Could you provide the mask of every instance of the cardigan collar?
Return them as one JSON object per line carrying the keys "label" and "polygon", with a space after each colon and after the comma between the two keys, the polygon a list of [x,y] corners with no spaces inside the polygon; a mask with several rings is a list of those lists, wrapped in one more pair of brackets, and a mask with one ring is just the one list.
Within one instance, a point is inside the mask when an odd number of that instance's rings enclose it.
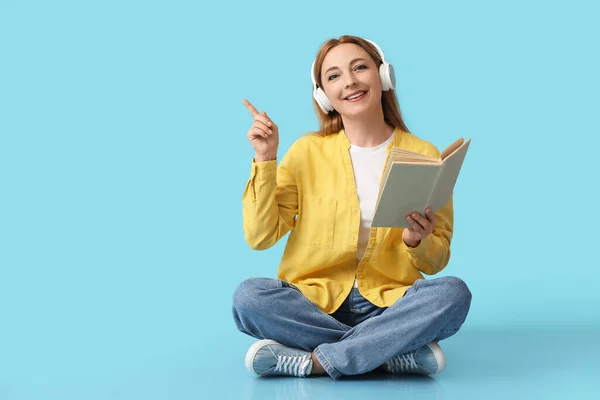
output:
{"label": "cardigan collar", "polygon": [[[400,147],[403,136],[407,133],[398,128],[395,128],[393,134],[394,138],[388,146],[387,151],[389,153],[392,147]],[[351,148],[351,144],[346,134],[344,129],[341,129],[337,134],[338,138],[338,142],[342,148],[346,150]]]}

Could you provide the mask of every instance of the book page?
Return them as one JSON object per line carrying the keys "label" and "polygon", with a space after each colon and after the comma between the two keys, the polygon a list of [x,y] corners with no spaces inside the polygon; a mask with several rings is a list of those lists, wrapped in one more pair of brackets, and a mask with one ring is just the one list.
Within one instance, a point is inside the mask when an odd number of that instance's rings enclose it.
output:
{"label": "book page", "polygon": [[452,153],[446,156],[442,164],[443,165],[442,170],[437,183],[436,188],[432,196],[431,203],[432,211],[436,212],[444,206],[449,200],[453,191],[460,171],[462,166],[470,143],[470,139],[465,142]]}
{"label": "book page", "polygon": [[394,147],[390,157],[392,161],[405,162],[419,161],[428,162],[438,163],[442,160],[432,157],[419,153],[412,152],[398,147]]}
{"label": "book page", "polygon": [[462,146],[464,142],[464,138],[460,138],[453,143],[445,149],[442,153],[440,159],[443,161],[445,159],[457,149]]}

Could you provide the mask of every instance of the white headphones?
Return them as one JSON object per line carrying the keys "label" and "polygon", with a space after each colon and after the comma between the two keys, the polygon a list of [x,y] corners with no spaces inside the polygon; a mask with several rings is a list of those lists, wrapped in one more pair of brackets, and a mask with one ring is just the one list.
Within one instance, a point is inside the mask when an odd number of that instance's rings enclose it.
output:
{"label": "white headphones", "polygon": [[[382,86],[382,90],[386,91],[395,89],[395,84],[396,84],[393,66],[386,61],[383,53],[377,44],[367,39],[364,39],[374,46],[382,60],[382,64],[380,65],[379,70]],[[334,108],[323,90],[317,86],[314,70],[316,59],[312,65],[311,77],[313,85],[313,96],[322,111],[326,114],[334,110]]]}

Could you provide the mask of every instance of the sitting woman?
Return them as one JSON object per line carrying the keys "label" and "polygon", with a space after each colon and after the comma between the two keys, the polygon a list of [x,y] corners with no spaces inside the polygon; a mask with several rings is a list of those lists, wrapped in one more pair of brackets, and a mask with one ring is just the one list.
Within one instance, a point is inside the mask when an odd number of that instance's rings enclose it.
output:
{"label": "sitting woman", "polygon": [[411,228],[376,228],[371,225],[384,166],[393,146],[435,157],[440,154],[433,145],[411,134],[403,122],[394,89],[395,83],[393,69],[375,43],[351,35],[326,41],[318,52],[312,69],[315,109],[320,122],[320,131],[295,140],[277,167],[278,127],[265,112],[260,113],[247,100],[243,102],[255,118],[247,136],[256,153],[243,197],[244,238],[253,249],[265,250],[290,231],[276,279],[255,278],[242,281],[233,296],[233,316],[239,331],[261,340],[250,346],[245,359],[247,369],[258,375],[285,375],[301,377],[325,373],[334,378],[380,370],[390,373],[436,374],[442,371],[447,363],[438,342],[456,333],[465,321],[470,307],[471,293],[463,281],[455,276],[424,280],[424,275],[436,274],[448,265],[453,227],[452,197],[435,215],[428,208],[424,215],[416,213],[406,216]]}

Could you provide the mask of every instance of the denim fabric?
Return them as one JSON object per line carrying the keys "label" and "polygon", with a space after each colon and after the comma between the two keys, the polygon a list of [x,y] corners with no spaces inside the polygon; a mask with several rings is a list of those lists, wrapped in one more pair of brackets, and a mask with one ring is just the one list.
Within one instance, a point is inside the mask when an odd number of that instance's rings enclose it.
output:
{"label": "denim fabric", "polygon": [[455,277],[442,277],[428,280],[417,280],[407,292],[390,307],[382,308],[373,305],[360,294],[357,288],[353,288],[344,302],[333,314],[324,313],[291,284],[278,279],[254,278],[243,281],[236,289],[233,300],[233,315],[237,328],[242,332],[258,339],[271,339],[288,346],[313,352],[328,374],[334,378],[365,373],[375,369],[396,356],[416,349],[432,341],[441,341],[456,333],[465,321],[470,307],[471,292],[463,281]]}

